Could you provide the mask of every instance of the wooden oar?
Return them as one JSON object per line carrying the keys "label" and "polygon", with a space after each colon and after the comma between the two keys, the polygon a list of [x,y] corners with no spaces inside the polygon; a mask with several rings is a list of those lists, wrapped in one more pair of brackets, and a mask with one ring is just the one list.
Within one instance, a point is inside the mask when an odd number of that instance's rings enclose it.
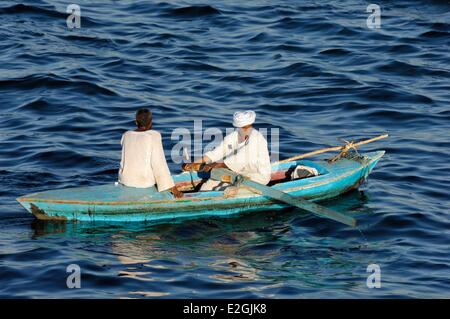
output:
{"label": "wooden oar", "polygon": [[359,141],[361,142],[353,143],[349,143],[348,145],[332,147],[326,148],[295,156],[290,158],[279,161],[273,164],[279,164],[287,162],[293,161],[307,157],[331,151],[339,151],[349,150],[347,149],[370,143],[371,142],[388,137],[390,135],[386,134],[384,134],[370,139]]}
{"label": "wooden oar", "polygon": [[245,185],[257,193],[277,200],[313,213],[319,216],[337,221],[355,228],[357,222],[354,218],[338,212],[329,209],[325,207],[309,201],[299,198],[293,196],[276,189],[267,186],[250,180],[230,170],[223,168],[215,168],[211,170],[211,179],[229,183],[235,183]]}

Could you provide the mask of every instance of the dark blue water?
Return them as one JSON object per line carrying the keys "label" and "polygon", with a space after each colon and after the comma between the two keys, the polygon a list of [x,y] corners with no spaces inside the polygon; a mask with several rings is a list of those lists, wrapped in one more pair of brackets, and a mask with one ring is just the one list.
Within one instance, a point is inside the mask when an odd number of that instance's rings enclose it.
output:
{"label": "dark blue water", "polygon": [[[450,223],[449,219],[450,141],[450,1],[377,1],[382,10],[381,30],[366,27],[368,1],[197,1],[194,5],[186,1],[76,1],[81,7],[81,29],[68,30],[66,23],[66,0],[0,1],[0,297],[97,297],[240,298],[251,297],[284,298],[367,298],[450,297]],[[361,189],[325,204],[331,208],[357,216],[360,221],[360,231],[294,210],[244,215],[227,219],[211,218],[164,225],[100,226],[36,222],[14,199],[19,196],[41,190],[115,182],[117,176],[121,133],[133,127],[133,113],[142,105],[153,109],[155,128],[162,132],[167,153],[176,142],[170,139],[171,132],[178,127],[193,128],[193,119],[202,120],[204,127],[230,128],[232,112],[249,108],[257,111],[259,127],[280,128],[280,153],[282,158],[332,145],[341,145],[342,139],[359,139],[389,132],[391,138],[365,146],[362,151],[385,149],[387,153]],[[81,268],[81,289],[66,288],[66,266],[77,263]],[[381,289],[368,289],[366,267],[373,262],[381,267]],[[179,166],[169,162],[172,172],[179,172]]]}

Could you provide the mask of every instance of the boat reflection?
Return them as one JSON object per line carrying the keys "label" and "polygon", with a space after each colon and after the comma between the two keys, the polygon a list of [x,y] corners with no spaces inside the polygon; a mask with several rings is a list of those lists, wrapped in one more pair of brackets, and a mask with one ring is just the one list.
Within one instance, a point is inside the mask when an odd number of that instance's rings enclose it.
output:
{"label": "boat reflection", "polygon": [[[211,281],[217,283],[250,283],[273,278],[284,278],[280,273],[286,267],[302,268],[303,258],[285,261],[285,256],[291,254],[289,246],[294,245],[295,254],[310,253],[310,262],[321,264],[330,260],[339,261],[341,251],[339,239],[328,237],[327,231],[322,238],[322,231],[316,232],[321,227],[327,227],[334,230],[335,224],[317,223],[314,217],[295,209],[245,214],[236,217],[199,219],[169,224],[143,224],[131,223],[119,225],[40,221],[33,222],[34,237],[51,236],[70,238],[91,244],[93,240],[101,240],[107,249],[118,276],[146,284],[144,289],[131,290],[125,298],[154,297],[163,297],[171,295],[160,286],[161,282],[174,284],[178,287],[189,286],[199,271]],[[356,191],[324,204],[333,209],[351,214],[371,214],[372,212],[365,204],[367,198],[363,193]],[[314,273],[301,275],[306,285],[314,285]],[[339,267],[351,268],[351,265],[339,262]],[[358,231],[346,228],[350,232],[354,232],[357,241]],[[270,289],[278,289],[276,280]],[[314,245],[306,239],[316,238]],[[318,254],[317,244],[323,246]],[[331,248],[339,247],[334,252]],[[147,290],[149,284],[153,289]],[[312,250],[317,256],[311,255]]]}

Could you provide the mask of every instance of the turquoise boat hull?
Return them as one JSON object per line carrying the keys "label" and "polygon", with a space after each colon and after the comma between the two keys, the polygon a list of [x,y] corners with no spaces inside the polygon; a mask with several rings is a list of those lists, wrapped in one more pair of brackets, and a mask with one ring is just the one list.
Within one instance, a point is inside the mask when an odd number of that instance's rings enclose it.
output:
{"label": "turquoise boat hull", "polygon": [[[244,212],[261,211],[287,208],[287,205],[262,195],[248,193],[225,199],[223,192],[215,191],[186,193],[184,198],[176,199],[170,194],[165,193],[149,196],[148,189],[131,188],[120,185],[107,185],[73,188],[54,190],[31,194],[17,198],[18,202],[38,219],[45,220],[58,220],[96,222],[141,222],[168,221],[181,218],[193,218],[211,216],[227,216]],[[379,151],[363,154],[360,158],[351,159],[343,158],[331,163],[324,160],[316,161],[302,160],[272,165],[272,179],[274,183],[272,187],[295,196],[314,201],[319,201],[335,197],[356,188],[364,181],[385,152]],[[297,165],[304,165],[315,167],[321,175],[302,179],[282,181],[287,171]],[[188,189],[208,176],[200,174],[185,172],[174,176],[174,181],[179,187]],[[279,184],[274,182],[280,180]]]}

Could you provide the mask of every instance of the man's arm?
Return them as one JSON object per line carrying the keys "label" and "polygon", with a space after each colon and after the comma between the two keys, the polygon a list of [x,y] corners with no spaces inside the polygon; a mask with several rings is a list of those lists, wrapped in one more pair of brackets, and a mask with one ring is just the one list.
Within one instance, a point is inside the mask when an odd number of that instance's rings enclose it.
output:
{"label": "man's arm", "polygon": [[163,148],[161,135],[157,132],[157,136],[154,141],[153,150],[151,157],[151,164],[157,187],[159,192],[167,190],[171,191],[176,198],[182,197],[183,193],[179,192],[173,181],[165,157]]}
{"label": "man's arm", "polygon": [[249,178],[264,185],[268,184],[271,178],[272,166],[270,161],[270,157],[267,140],[262,136],[259,137],[258,143],[257,158],[256,156],[257,162],[257,169],[258,171],[253,174],[250,174]]}
{"label": "man's arm", "polygon": [[182,198],[184,195],[184,193],[178,190],[179,189],[175,186],[173,187],[169,190],[175,197],[176,198]]}
{"label": "man's arm", "polygon": [[[182,165],[182,169],[186,171],[193,170],[198,170],[200,169],[208,171],[212,168],[217,167],[227,167],[224,163],[218,161],[222,160],[227,156],[225,146],[230,135],[228,135],[219,145],[212,150],[208,152],[202,157],[196,160],[192,163],[187,163]],[[206,165],[198,165],[200,164],[208,164]]]}

